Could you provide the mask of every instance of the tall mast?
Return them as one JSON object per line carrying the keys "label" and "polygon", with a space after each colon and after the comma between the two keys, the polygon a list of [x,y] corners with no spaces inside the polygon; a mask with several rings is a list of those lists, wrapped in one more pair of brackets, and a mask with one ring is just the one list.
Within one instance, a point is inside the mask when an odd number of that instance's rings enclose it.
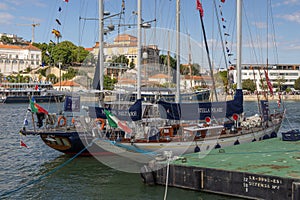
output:
{"label": "tall mast", "polygon": [[141,0],[138,0],[138,5],[137,12],[138,16],[137,25],[137,32],[138,30],[137,37],[137,71],[137,99],[141,99],[141,56],[142,52],[141,47],[141,40],[142,34],[141,30],[142,20],[142,15],[141,10],[142,4]]}
{"label": "tall mast", "polygon": [[101,92],[103,90],[104,78],[103,79],[104,73],[104,61],[103,38],[104,33],[103,16],[103,0],[99,0],[99,54],[98,52],[99,59],[99,63],[98,63],[100,68],[99,73],[100,73],[99,80],[100,88]]}
{"label": "tall mast", "polygon": [[176,32],[177,30],[176,39],[177,43],[176,44],[176,61],[177,59],[176,66],[176,102],[179,103],[180,103],[180,0],[177,0],[176,9]]}
{"label": "tall mast", "polygon": [[237,59],[236,63],[237,71],[237,89],[242,89],[241,78],[241,69],[242,51],[242,0],[237,0],[237,35]]}

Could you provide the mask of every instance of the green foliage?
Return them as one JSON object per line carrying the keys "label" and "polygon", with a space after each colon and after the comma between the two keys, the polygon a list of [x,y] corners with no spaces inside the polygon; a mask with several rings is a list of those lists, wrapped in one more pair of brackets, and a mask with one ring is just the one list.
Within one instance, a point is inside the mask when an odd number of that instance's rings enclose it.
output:
{"label": "green foliage", "polygon": [[58,78],[53,74],[49,74],[48,76],[47,74],[46,80],[51,82],[55,84],[56,83],[58,82]]}
{"label": "green foliage", "polygon": [[113,90],[114,88],[114,84],[115,84],[117,83],[117,79],[113,78],[112,80],[110,77],[111,76],[104,75],[104,90]]}
{"label": "green foliage", "polygon": [[1,42],[5,44],[12,44],[13,42],[13,40],[12,39],[8,37],[3,35],[0,39],[0,43]]}
{"label": "green foliage", "polygon": [[25,73],[29,73],[31,70],[30,66],[29,68],[28,66],[25,70]]}
{"label": "green foliage", "polygon": [[[167,65],[168,63],[168,56],[166,55],[160,55],[159,58],[159,63],[162,64]],[[170,67],[174,69],[176,69],[176,59],[174,59],[171,55],[170,58]]]}
{"label": "green foliage", "polygon": [[167,88],[175,88],[176,86],[176,84],[174,83],[170,83],[166,82],[164,83],[159,85],[160,87]]}
{"label": "green foliage", "polygon": [[62,77],[63,80],[69,80],[75,77],[78,71],[79,70],[75,70],[74,68],[69,67],[67,73],[63,74]]}
{"label": "green foliage", "polygon": [[253,80],[247,79],[248,80],[244,80],[242,83],[242,89],[247,90],[253,92],[256,90],[256,85]]}
{"label": "green foliage", "polygon": [[294,86],[294,87],[296,90],[300,90],[300,77],[295,81]]}
{"label": "green foliage", "polygon": [[277,83],[274,83],[273,87],[277,87],[278,89],[278,91],[282,91],[282,89],[283,83],[287,80],[283,79],[285,78],[283,77],[278,76],[276,82]]}
{"label": "green foliage", "polygon": [[180,65],[180,73],[183,75],[189,75],[191,71],[191,75],[195,75],[199,74],[199,70],[198,70],[200,66],[197,64],[192,64],[191,66],[187,65]]}
{"label": "green foliage", "polygon": [[30,82],[30,78],[29,76],[25,76],[18,74],[16,76],[12,75],[9,75],[7,78],[8,82],[13,83],[28,83]]}
{"label": "green foliage", "polygon": [[120,55],[120,56],[113,58],[112,63],[124,63],[128,65],[129,63],[129,59],[124,55]]}
{"label": "green foliage", "polygon": [[135,64],[134,64],[133,60],[131,60],[129,66],[130,70],[131,69],[135,68]]}
{"label": "green foliage", "polygon": [[286,93],[292,92],[291,88],[289,87],[287,87],[285,91],[288,92]]}
{"label": "green foliage", "polygon": [[224,88],[227,93],[228,91],[227,92],[228,84],[228,71],[222,71],[218,72],[218,77],[220,78]]}
{"label": "green foliage", "polygon": [[82,46],[78,47],[71,42],[69,41],[63,41],[62,43],[56,44],[52,42],[48,44],[44,43],[40,44],[38,43],[34,43],[34,47],[35,46],[42,50],[42,62],[46,65],[54,65],[58,66],[58,63],[61,62],[62,66],[66,66],[66,67],[71,65],[74,63],[82,63],[86,58],[89,53],[90,52],[86,51]]}
{"label": "green foliage", "polygon": [[40,74],[45,77],[46,77],[46,73],[47,69],[43,68],[44,69],[39,69],[38,72]]}

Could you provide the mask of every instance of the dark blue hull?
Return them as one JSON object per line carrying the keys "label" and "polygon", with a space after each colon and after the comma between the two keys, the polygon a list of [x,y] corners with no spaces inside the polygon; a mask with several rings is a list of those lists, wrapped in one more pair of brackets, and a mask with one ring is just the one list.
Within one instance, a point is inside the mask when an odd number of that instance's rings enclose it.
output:
{"label": "dark blue hull", "polygon": [[[104,155],[108,153],[95,144],[91,145],[89,144],[92,144],[93,137],[88,135],[84,135],[84,133],[79,133],[76,131],[72,132],[58,132],[52,133],[54,132],[49,133],[45,132],[39,134],[44,143],[51,148],[66,154],[73,155],[74,155],[80,152],[84,149],[86,149],[79,155],[84,156],[91,156]],[[80,134],[81,136],[78,135]]]}

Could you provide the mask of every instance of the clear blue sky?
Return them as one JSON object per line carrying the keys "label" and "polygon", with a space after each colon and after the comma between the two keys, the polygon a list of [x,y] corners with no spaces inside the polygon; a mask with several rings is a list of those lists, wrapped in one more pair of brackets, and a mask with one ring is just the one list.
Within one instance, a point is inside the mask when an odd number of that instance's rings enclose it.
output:
{"label": "clear blue sky", "polygon": [[[98,18],[98,5],[97,0],[71,0],[67,3],[62,0],[2,0],[0,4],[0,32],[3,33],[15,34],[27,40],[31,40],[32,34],[30,23],[40,23],[40,26],[35,28],[35,42],[48,42],[55,39],[51,31],[54,28],[60,30],[62,36],[62,40],[67,40],[85,47],[92,47],[98,39],[97,31],[98,27],[98,21],[82,21],[79,24],[79,16],[83,17]],[[245,52],[243,56],[244,63],[258,63],[265,62],[268,54],[269,62],[273,63],[277,62],[277,56],[279,63],[294,64],[300,64],[300,39],[299,35],[300,29],[300,0],[244,0],[244,9],[246,14],[243,16],[244,24],[244,31],[243,35]],[[156,27],[172,29],[175,29],[175,0],[143,0],[143,18],[147,21],[157,18],[157,22]],[[195,0],[181,0],[182,7],[181,20],[181,31],[185,33],[189,33],[194,40],[202,44],[203,38],[202,32],[200,28],[200,23],[199,14],[195,7]],[[235,48],[235,1],[231,0],[226,0],[224,4],[216,0],[218,13],[221,18],[219,5],[222,5],[222,15],[227,22],[220,21],[222,33],[228,33],[231,35],[226,39],[229,50],[234,54]],[[212,52],[221,47],[217,47],[220,42],[218,28],[213,5],[213,0],[202,0],[204,11],[204,21],[207,33],[208,42]],[[125,0],[126,9],[125,19],[126,23],[136,23],[136,17],[131,13],[136,10],[137,4],[136,0]],[[105,9],[115,13],[121,10],[121,4],[122,0],[105,0]],[[120,20],[112,19],[105,22],[108,23],[118,24]],[[273,16],[272,21],[269,17],[268,24],[266,19],[267,13]],[[218,53],[214,54],[213,58],[217,64],[219,62],[217,57]],[[112,37],[118,34],[117,31],[105,37],[107,38]],[[121,27],[120,34],[129,28]],[[57,25],[56,18],[61,22],[61,26]],[[250,49],[249,46],[255,46],[255,51]],[[274,38],[275,38],[277,49],[274,48]],[[267,9],[267,3],[273,5]],[[268,39],[269,44],[267,46],[267,32],[269,36]],[[166,33],[164,39],[166,42],[168,37]],[[188,43],[185,39],[182,43]],[[61,6],[62,12],[58,11]],[[120,21],[124,24],[124,19]],[[173,39],[170,43],[174,44]],[[274,54],[277,50],[278,54]]]}

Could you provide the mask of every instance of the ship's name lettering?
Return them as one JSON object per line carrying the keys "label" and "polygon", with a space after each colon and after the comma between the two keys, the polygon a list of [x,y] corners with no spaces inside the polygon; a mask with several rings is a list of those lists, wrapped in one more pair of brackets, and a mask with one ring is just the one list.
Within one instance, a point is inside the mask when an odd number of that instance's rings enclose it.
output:
{"label": "ship's name lettering", "polygon": [[222,113],[223,112],[223,108],[222,107],[216,108],[218,107],[214,107],[212,108],[198,108],[198,113]]}

